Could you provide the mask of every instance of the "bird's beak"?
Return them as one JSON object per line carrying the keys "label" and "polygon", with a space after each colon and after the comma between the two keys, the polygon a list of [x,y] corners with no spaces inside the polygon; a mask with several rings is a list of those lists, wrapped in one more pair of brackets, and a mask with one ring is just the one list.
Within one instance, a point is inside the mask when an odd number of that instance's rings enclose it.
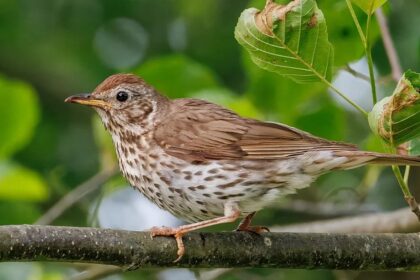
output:
{"label": "bird's beak", "polygon": [[69,97],[65,99],[65,102],[70,103],[76,103],[91,106],[102,108],[106,109],[106,108],[110,107],[110,104],[107,102],[106,101],[95,98],[90,94],[77,94],[79,95],[74,95]]}

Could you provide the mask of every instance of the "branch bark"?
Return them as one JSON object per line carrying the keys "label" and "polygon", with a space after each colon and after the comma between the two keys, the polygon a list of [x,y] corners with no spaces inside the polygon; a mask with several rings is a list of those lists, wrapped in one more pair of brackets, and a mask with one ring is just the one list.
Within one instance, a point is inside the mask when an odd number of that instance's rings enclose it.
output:
{"label": "branch bark", "polygon": [[420,265],[420,235],[416,233],[402,234],[341,234],[319,233],[267,233],[259,235],[242,232],[204,233],[191,233],[185,236],[186,254],[179,263],[172,263],[176,256],[176,244],[173,238],[163,237],[151,238],[148,232],[139,232],[105,229],[25,225],[17,226],[0,226],[0,261],[49,261],[94,263],[114,265],[131,270],[141,267],[260,267],[283,268],[314,268],[368,270],[412,269]]}

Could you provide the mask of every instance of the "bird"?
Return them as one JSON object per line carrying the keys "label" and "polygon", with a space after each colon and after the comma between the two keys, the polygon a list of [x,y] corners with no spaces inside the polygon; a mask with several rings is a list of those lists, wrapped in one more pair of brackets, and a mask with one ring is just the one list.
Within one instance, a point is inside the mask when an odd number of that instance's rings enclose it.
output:
{"label": "bird", "polygon": [[256,212],[275,202],[278,198],[309,186],[317,177],[330,171],[349,169],[368,164],[397,165],[420,165],[420,157],[379,153],[359,150],[355,145],[323,139],[287,125],[242,117],[228,109],[204,100],[188,98],[170,99],[160,93],[137,75],[125,73],[110,75],[90,93],[70,96],[64,101],[86,105],[95,109],[112,138],[115,147],[120,169],[123,175],[129,183],[151,201],[181,219],[190,223],[177,227],[152,227],[151,236],[170,236],[175,238],[177,243],[177,262],[186,253],[182,238],[188,232],[218,224],[233,222],[242,217],[237,230],[259,233],[269,230],[261,226],[252,226],[251,221]]}

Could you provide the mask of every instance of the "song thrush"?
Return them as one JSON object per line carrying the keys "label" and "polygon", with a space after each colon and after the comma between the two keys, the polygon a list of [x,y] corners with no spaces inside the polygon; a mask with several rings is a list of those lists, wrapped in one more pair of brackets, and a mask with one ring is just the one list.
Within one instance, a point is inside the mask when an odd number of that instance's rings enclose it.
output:
{"label": "song thrush", "polygon": [[331,170],[348,169],[370,163],[379,164],[420,165],[420,158],[362,151],[351,145],[322,139],[286,125],[243,118],[228,109],[206,101],[194,99],[180,99],[170,100],[159,93],[137,76],[130,74],[117,74],[107,78],[90,94],[71,96],[65,101],[92,106],[99,114],[106,128],[111,134],[117,152],[120,168],[124,176],[131,184],[157,205],[184,220],[194,223],[174,228],[152,228],[152,235],[175,236],[178,246],[178,259],[185,253],[181,237],[187,232],[217,224],[231,222],[241,217],[245,217],[238,230],[257,231],[264,229],[249,226],[254,213],[282,196],[308,186],[316,177]]}

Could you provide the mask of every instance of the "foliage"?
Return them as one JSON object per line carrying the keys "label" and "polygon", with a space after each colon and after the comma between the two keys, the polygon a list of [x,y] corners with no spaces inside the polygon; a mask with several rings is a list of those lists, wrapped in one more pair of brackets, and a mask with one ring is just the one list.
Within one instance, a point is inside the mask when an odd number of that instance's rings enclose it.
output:
{"label": "foliage", "polygon": [[0,96],[0,130],[3,135],[7,135],[7,137],[0,137],[0,158],[6,158],[24,146],[29,142],[39,118],[39,111],[38,104],[34,90],[27,84],[23,82],[9,80],[4,77],[0,76],[0,87],[3,93]]}
{"label": "foliage", "polygon": [[388,143],[395,146],[420,137],[420,74],[412,71],[408,69],[400,80],[392,96],[387,97],[378,102],[374,107],[372,111],[369,115],[369,123],[373,131]]}
{"label": "foliage", "polygon": [[250,52],[252,60],[260,67],[267,70],[272,71],[292,79],[298,82],[305,82],[316,81],[324,79],[330,80],[331,76],[333,60],[333,48],[331,44],[328,40],[327,28],[324,16],[314,0],[295,0],[286,5],[279,5],[270,1],[262,11],[252,8],[246,9],[241,15],[238,21],[238,25],[235,29],[235,37],[238,41],[246,50]]}
{"label": "foliage", "polygon": [[6,159],[26,145],[30,140],[36,127],[39,117],[39,107],[34,90],[27,84],[23,82],[10,80],[0,76],[0,90],[4,93],[0,95],[0,130],[2,134],[0,138],[0,200],[8,200],[12,201],[16,200],[25,201],[42,201],[47,199],[48,195],[48,190],[46,184],[41,176],[36,172],[12,162]]}
{"label": "foliage", "polygon": [[[366,149],[382,151],[381,142],[370,131],[365,118],[344,106],[330,92],[331,88],[311,70],[309,76],[314,83],[297,83],[276,73],[289,74],[277,66],[308,67],[303,63],[295,65],[290,62],[293,53],[281,51],[288,61],[275,60],[276,68],[267,65],[280,46],[292,46],[300,38],[300,51],[294,53],[306,64],[310,59],[311,50],[317,52],[319,60],[313,67],[319,75],[352,99],[362,99],[369,105],[372,96],[360,89],[368,83],[341,70],[359,59],[362,67],[355,70],[367,74],[366,60],[362,59],[367,50],[372,53],[378,96],[389,96],[396,85],[388,79],[389,66],[373,11],[385,0],[351,1],[355,4],[354,15],[365,33],[368,13],[371,18],[369,34],[364,34],[371,47],[363,45],[345,0],[306,0],[292,11],[294,19],[285,23],[277,16],[272,38],[252,24],[249,6],[263,10],[265,0],[225,1],[221,0],[119,1],[0,1],[0,143],[0,224],[33,223],[60,198],[98,171],[117,164],[110,138],[97,117],[89,109],[63,104],[63,99],[71,94],[90,91],[106,76],[117,71],[134,72],[170,97],[195,97],[207,99],[231,108],[244,116],[282,122],[330,139],[355,143]],[[390,210],[406,206],[390,170],[369,167],[324,175],[311,187],[285,199],[292,202],[296,199],[311,203],[333,203],[335,209],[352,203],[352,213],[357,214],[358,209]],[[144,226],[146,220],[132,216],[138,211],[152,216],[154,210],[144,210],[145,199],[135,205],[133,197],[116,196],[116,190],[127,185],[119,176],[110,180],[98,191],[83,198],[53,223],[64,225],[98,225],[97,212],[107,206],[102,199],[115,202],[105,218],[111,223],[113,219],[135,226]],[[403,69],[418,70],[420,59],[418,49],[418,25],[420,6],[412,0],[390,0],[382,6],[389,20],[390,29]],[[0,277],[15,279],[67,279],[76,272],[67,266],[44,264],[0,264]],[[218,279],[266,278],[321,279],[336,279],[336,275],[329,271],[247,269],[228,271]],[[262,66],[276,71],[270,72],[256,66],[252,59],[261,55],[261,51],[241,47],[234,39],[235,24],[243,11],[238,29],[248,22],[261,39],[268,39],[276,48],[254,41],[259,50],[276,51],[260,57],[266,61]],[[335,215],[322,216],[293,209],[271,208],[258,214],[255,223],[266,225],[308,221]],[[174,271],[142,270],[118,275],[114,279],[162,278]],[[316,13],[317,21],[312,29],[309,15],[298,15],[301,8]],[[410,154],[420,154],[418,137],[410,142]],[[415,186],[418,170],[412,168],[409,183]],[[282,38],[281,27],[290,27],[291,37]],[[320,53],[334,48],[334,61]],[[314,30],[320,31],[316,45],[308,36],[315,38]],[[231,230],[232,225],[208,230]],[[150,217],[155,225],[161,225],[161,219]],[[361,273],[359,279],[371,279],[369,274]],[[392,275],[383,274],[381,279],[392,279]],[[289,0],[277,0],[276,3],[288,4]],[[345,76],[343,84],[338,83],[338,77]],[[297,25],[299,19],[305,21],[307,25]],[[251,35],[243,29],[241,35]],[[122,206],[131,203],[127,209]]]}
{"label": "foliage", "polygon": [[386,3],[387,0],[352,0],[355,4],[361,8],[365,13],[370,15],[371,14],[378,8]]}

